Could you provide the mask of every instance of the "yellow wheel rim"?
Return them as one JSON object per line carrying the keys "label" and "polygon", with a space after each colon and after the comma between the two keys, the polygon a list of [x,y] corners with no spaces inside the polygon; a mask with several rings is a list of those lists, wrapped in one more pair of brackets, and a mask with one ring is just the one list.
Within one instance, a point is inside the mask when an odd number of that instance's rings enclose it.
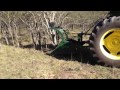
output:
{"label": "yellow wheel rim", "polygon": [[100,48],[103,54],[107,57],[114,60],[120,60],[120,28],[113,28],[115,29],[111,29],[106,32],[105,31],[105,35],[104,33],[100,40]]}

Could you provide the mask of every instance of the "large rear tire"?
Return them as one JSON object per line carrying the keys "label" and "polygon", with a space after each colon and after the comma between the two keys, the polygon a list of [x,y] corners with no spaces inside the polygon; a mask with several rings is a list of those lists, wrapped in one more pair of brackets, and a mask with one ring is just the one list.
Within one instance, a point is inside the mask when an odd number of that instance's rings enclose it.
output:
{"label": "large rear tire", "polygon": [[92,53],[94,58],[98,59],[98,62],[102,62],[103,63],[107,66],[111,66],[120,67],[120,17],[113,16],[115,17],[111,17],[108,19],[106,19],[102,21],[97,24],[92,32],[91,36],[90,37],[90,49]]}

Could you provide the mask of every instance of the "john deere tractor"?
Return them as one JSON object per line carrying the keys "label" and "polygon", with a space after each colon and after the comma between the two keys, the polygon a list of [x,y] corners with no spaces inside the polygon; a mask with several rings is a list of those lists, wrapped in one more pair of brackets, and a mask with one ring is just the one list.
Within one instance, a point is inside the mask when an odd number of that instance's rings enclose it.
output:
{"label": "john deere tractor", "polygon": [[[60,28],[61,27],[57,27],[51,28],[57,31],[59,37],[61,37],[61,41],[51,53],[52,54],[57,54],[58,51],[63,50],[62,54],[66,52],[67,54],[72,52],[73,53],[77,54],[80,51],[81,47],[82,46],[87,43],[89,44],[89,48],[93,56],[93,60],[96,60],[97,62],[101,62],[105,64],[107,66],[111,66],[120,67],[120,11],[110,11],[103,20],[102,18],[95,23],[92,31],[91,34],[87,34],[87,31],[86,33],[80,32],[78,35],[78,40],[69,39],[64,29]],[[89,40],[83,41],[83,35],[90,35]],[[67,52],[66,50],[67,48]]]}

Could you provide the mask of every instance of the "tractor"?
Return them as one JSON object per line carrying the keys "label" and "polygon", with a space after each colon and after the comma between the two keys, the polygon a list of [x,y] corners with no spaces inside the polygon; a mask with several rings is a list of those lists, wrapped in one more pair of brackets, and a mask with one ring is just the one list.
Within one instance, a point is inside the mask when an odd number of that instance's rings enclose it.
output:
{"label": "tractor", "polygon": [[[98,20],[94,23],[92,32],[89,35],[88,32],[89,31],[83,32],[79,32],[77,36],[77,40],[75,40],[68,38],[68,36],[66,32],[63,28],[59,27],[52,26],[51,29],[56,31],[57,35],[57,37],[56,37],[59,43],[59,44],[55,46],[55,47],[50,53],[51,55],[64,54],[68,54],[68,55],[72,53],[73,54],[78,54],[78,52],[81,52],[81,47],[85,44],[87,43],[89,45],[89,49],[93,57],[93,60],[97,60],[95,61],[104,63],[105,66],[120,67],[120,11],[111,11],[104,17],[106,18],[100,19]],[[89,39],[87,40],[83,40],[83,35],[87,35],[89,36]]]}

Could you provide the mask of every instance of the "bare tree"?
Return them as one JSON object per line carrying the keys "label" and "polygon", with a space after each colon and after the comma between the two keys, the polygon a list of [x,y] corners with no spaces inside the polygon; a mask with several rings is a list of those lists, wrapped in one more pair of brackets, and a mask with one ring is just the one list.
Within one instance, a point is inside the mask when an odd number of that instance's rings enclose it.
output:
{"label": "bare tree", "polygon": [[[14,41],[13,34],[12,30],[11,23],[12,20],[10,14],[12,13],[9,11],[2,11],[1,14],[1,18],[0,18],[2,22],[6,25],[7,32],[3,31],[4,32],[4,36],[7,44],[10,44],[10,39],[11,37],[12,45],[14,45]],[[5,35],[7,35],[11,36],[9,37]],[[8,35],[8,33],[9,33],[9,34]]]}
{"label": "bare tree", "polygon": [[29,11],[25,12],[22,12],[22,17],[19,17],[21,21],[25,24],[27,24],[25,25],[29,28],[27,28],[30,33],[33,44],[36,50],[37,49],[40,47],[42,48],[41,45],[42,47],[43,38],[45,38],[46,29],[43,30],[43,29],[42,25],[43,27],[41,16],[42,18],[41,13],[41,12],[36,11],[32,12],[34,11]]}
{"label": "bare tree", "polygon": [[13,29],[14,33],[13,31],[14,35],[14,40],[17,47],[20,47],[20,45],[18,33],[17,18],[14,16],[14,18],[12,22],[13,26]]}

